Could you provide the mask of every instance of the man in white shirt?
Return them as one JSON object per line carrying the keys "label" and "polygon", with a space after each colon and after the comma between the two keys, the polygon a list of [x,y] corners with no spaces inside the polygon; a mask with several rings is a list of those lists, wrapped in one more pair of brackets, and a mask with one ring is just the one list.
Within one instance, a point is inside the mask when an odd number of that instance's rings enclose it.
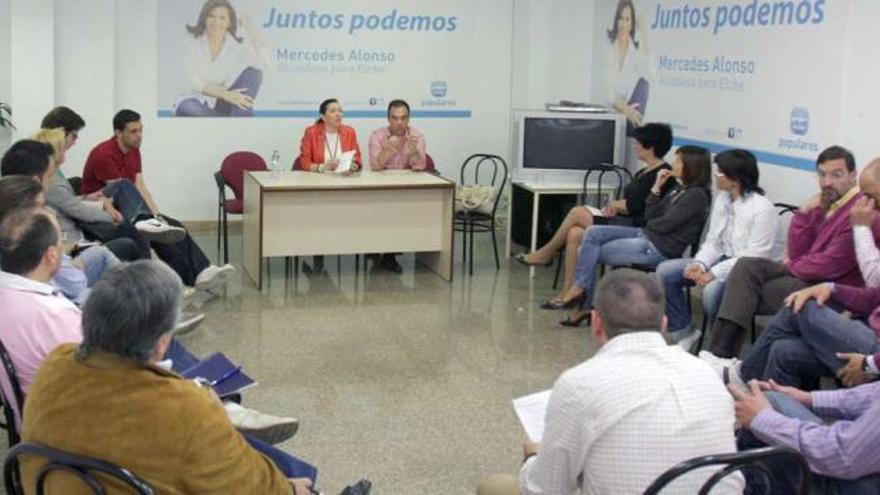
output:
{"label": "man in white shirt", "polygon": [[[678,463],[699,456],[735,452],[733,400],[712,370],[677,346],[669,346],[661,333],[665,330],[664,295],[655,277],[624,268],[604,276],[597,290],[592,318],[592,336],[602,347],[594,357],[563,373],[554,385],[547,407],[543,437],[540,444],[528,441],[524,445],[524,461],[520,471],[518,484],[511,478],[496,477],[483,483],[478,490],[479,495],[538,494],[572,494],[579,489],[586,494],[640,494],[661,474]],[[694,494],[716,469],[693,471],[669,485],[664,493]],[[743,485],[741,476],[724,478],[712,494],[741,493]]]}

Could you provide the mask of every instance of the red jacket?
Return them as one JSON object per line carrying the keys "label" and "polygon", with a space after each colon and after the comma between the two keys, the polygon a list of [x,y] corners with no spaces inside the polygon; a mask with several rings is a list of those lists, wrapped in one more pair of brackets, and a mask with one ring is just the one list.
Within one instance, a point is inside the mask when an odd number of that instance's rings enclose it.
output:
{"label": "red jacket", "polygon": [[[310,171],[314,164],[321,164],[325,162],[325,124],[321,122],[308,127],[305,131],[301,141],[300,166],[303,170]],[[360,167],[362,163],[361,154],[356,136],[356,132],[351,126],[339,125],[338,132],[342,152],[355,151],[354,160]]]}

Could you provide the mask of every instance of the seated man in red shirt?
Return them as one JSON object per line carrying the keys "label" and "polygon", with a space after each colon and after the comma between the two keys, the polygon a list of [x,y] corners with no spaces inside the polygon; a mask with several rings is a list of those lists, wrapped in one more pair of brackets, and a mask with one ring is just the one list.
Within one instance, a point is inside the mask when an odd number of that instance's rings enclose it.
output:
{"label": "seated man in red shirt", "polygon": [[[100,191],[106,196],[116,199],[117,194],[122,194],[131,189],[131,183],[137,190],[149,209],[151,214],[176,227],[183,227],[180,222],[167,216],[160,215],[159,210],[143,179],[141,157],[139,149],[142,140],[143,126],[140,120],[140,115],[132,110],[125,109],[118,112],[113,118],[114,136],[96,146],[90,152],[83,170],[82,194],[89,194]],[[152,243],[152,247],[159,257],[178,273],[185,285],[207,290],[222,287],[235,270],[233,266],[228,264],[221,267],[211,264],[200,248],[187,233],[179,242],[168,244]]]}

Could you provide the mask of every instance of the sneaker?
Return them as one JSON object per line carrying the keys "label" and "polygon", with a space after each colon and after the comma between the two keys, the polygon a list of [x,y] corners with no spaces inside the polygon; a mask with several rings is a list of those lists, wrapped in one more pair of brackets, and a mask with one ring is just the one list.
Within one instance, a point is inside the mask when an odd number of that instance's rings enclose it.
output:
{"label": "sneaker", "polygon": [[134,226],[148,241],[166,244],[170,244],[175,243],[183,239],[186,234],[185,229],[176,226],[170,225],[156,218],[151,218],[135,222]]}
{"label": "sneaker", "polygon": [[215,265],[211,265],[200,272],[196,279],[194,287],[197,289],[206,291],[224,286],[227,283],[229,276],[235,272],[235,268],[231,264],[227,264],[220,267]]}
{"label": "sneaker", "polygon": [[182,335],[190,332],[200,325],[205,317],[204,313],[197,313],[183,312],[179,321],[173,331],[173,335]]}
{"label": "sneaker", "polygon": [[246,408],[233,402],[225,402],[224,407],[231,422],[237,429],[271,445],[280,443],[294,436],[298,429],[299,421],[294,418],[276,416],[259,412],[253,409]]}
{"label": "sneaker", "polygon": [[725,384],[733,384],[746,389],[746,385],[739,375],[738,364],[741,362],[735,358],[724,358],[718,357],[708,351],[702,351],[697,355],[700,359],[708,364],[717,372],[719,376]]}

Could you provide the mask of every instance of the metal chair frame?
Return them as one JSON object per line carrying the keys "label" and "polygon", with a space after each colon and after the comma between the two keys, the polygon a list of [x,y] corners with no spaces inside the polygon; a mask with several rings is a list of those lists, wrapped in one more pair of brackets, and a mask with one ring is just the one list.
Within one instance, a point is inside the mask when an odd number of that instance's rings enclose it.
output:
{"label": "metal chair frame", "polygon": [[103,495],[107,492],[93,473],[99,473],[116,478],[124,483],[138,495],[154,495],[155,491],[147,482],[130,471],[111,463],[50,448],[44,445],[33,443],[20,443],[10,450],[4,463],[4,482],[7,493],[11,495],[23,495],[24,491],[20,478],[18,457],[22,455],[33,455],[46,458],[49,462],[40,468],[37,474],[35,485],[37,495],[42,495],[46,492],[44,485],[49,474],[55,471],[63,471],[73,475],[90,488],[94,494]]}
{"label": "metal chair frame", "polygon": [[[463,269],[467,269],[471,276],[473,273],[473,249],[474,243],[473,236],[475,232],[489,232],[492,236],[496,267],[500,271],[500,260],[498,254],[497,237],[495,229],[497,209],[508,180],[508,167],[504,159],[497,155],[479,153],[469,156],[462,164],[460,171],[460,182],[461,186],[472,185],[490,185],[497,188],[491,214],[467,211],[455,213],[454,230],[462,233],[462,259]],[[480,179],[481,169],[485,163],[487,168],[491,166],[491,182],[486,183]],[[473,180],[467,180],[472,176]],[[497,184],[500,178],[500,186]]]}
{"label": "metal chair frame", "polygon": [[661,475],[644,491],[644,495],[657,495],[661,493],[662,489],[674,480],[683,475],[696,469],[708,466],[725,466],[713,475],[703,484],[698,495],[708,495],[714,486],[727,476],[737,471],[744,471],[749,469],[761,474],[767,483],[767,489],[764,493],[769,493],[772,483],[772,473],[759,462],[774,458],[787,459],[797,464],[801,471],[801,487],[797,493],[801,495],[808,495],[810,491],[810,484],[811,474],[808,465],[802,455],[794,450],[782,447],[765,447],[734,453],[703,456],[682,462],[671,468]]}

